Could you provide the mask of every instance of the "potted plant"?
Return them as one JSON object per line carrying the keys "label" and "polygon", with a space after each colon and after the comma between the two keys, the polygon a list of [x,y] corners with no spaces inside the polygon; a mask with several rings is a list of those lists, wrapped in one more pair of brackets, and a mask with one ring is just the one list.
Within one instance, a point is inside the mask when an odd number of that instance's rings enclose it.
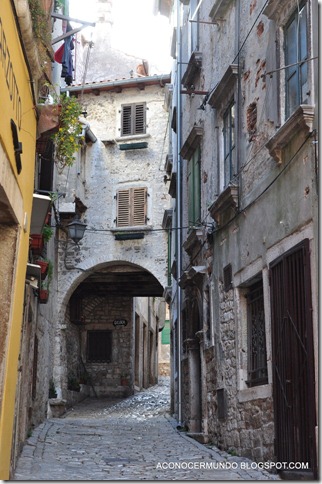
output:
{"label": "potted plant", "polygon": [[40,305],[41,304],[46,304],[48,301],[49,295],[49,291],[47,289],[41,288],[40,288],[38,297]]}
{"label": "potted plant", "polygon": [[44,241],[43,234],[31,234],[30,237],[30,247],[34,255],[41,255],[42,252],[44,247]]}
{"label": "potted plant", "polygon": [[41,283],[41,287],[38,294],[39,302],[41,304],[45,304],[48,302],[49,296],[49,287],[52,279],[53,271],[53,265],[51,261],[48,261],[48,268],[46,280]]}
{"label": "potted plant", "polygon": [[53,235],[53,231],[52,227],[46,224],[45,224],[42,232],[43,238],[45,243],[47,243]]}
{"label": "potted plant", "polygon": [[49,383],[49,398],[57,398],[57,394],[54,381],[52,378]]}
{"label": "potted plant", "polygon": [[34,262],[41,267],[41,280],[44,280],[48,274],[49,262],[50,261],[42,259],[38,259]]}
{"label": "potted plant", "polygon": [[121,376],[121,386],[129,386],[129,379],[127,374],[126,373],[122,373]]}

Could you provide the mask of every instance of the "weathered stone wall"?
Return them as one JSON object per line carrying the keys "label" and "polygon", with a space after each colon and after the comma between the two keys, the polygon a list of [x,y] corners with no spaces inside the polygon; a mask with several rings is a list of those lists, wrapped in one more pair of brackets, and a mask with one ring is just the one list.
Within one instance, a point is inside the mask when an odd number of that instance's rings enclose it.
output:
{"label": "weathered stone wall", "polygon": [[[80,382],[82,373],[84,373],[80,357],[82,358],[89,378],[88,384],[94,386],[95,392],[98,396],[121,396],[133,390],[133,370],[133,357],[132,350],[133,340],[132,309],[132,298],[126,297],[111,298],[95,297],[87,297],[82,300],[82,321],[81,325],[77,325],[70,323],[68,329],[66,337],[67,359],[67,366],[68,376],[76,376]],[[108,330],[112,332],[112,357],[111,362],[102,362],[88,361],[87,354],[87,338],[86,332],[92,330]],[[127,326],[114,327],[113,321],[120,318],[127,320]],[[128,381],[127,385],[122,384],[121,379],[122,376],[126,377]]]}
{"label": "weathered stone wall", "polygon": [[[265,145],[285,122],[285,95],[282,74],[264,75],[284,62],[283,42],[276,51],[282,27],[296,7],[294,0],[279,5],[276,24],[260,11],[264,5],[259,1],[245,2],[231,2],[216,2],[204,0],[199,9],[200,20],[207,18],[215,3],[221,9],[215,25],[200,23],[198,49],[202,54],[202,66],[196,70],[191,89],[207,91],[210,96],[222,82],[222,86],[212,98],[213,108],[202,95],[182,95],[182,143],[186,142],[194,124],[203,130],[200,138],[201,218],[200,235],[189,255],[183,254],[183,270],[187,272],[187,284],[198,285],[202,293],[208,283],[212,284],[210,303],[212,340],[201,345],[203,366],[202,395],[207,401],[202,404],[203,422],[207,421],[208,437],[222,448],[258,460],[274,459],[274,423],[272,381],[272,343],[270,321],[270,295],[268,269],[271,262],[307,237],[311,245],[311,264],[314,268],[317,255],[314,246],[316,196],[314,168],[315,158],[310,140],[304,140],[309,126],[287,143],[283,160],[278,164]],[[247,282],[260,275],[263,279],[267,360],[268,366],[268,383],[250,388],[247,384],[247,321],[241,296]],[[233,100],[235,104],[235,151],[236,161],[232,181],[239,188],[236,200],[228,199],[218,210],[224,221],[213,219],[208,210],[225,190],[224,175],[223,115]],[[189,225],[187,210],[189,197],[187,162],[183,160],[183,228]],[[186,16],[183,22],[183,61],[188,62],[190,57],[189,46],[190,25]],[[232,289],[226,292],[223,288],[223,270],[228,264],[232,264]],[[189,398],[189,367],[184,359],[182,384],[184,398]],[[205,267],[207,275],[201,283],[191,277],[193,267]],[[224,75],[232,64],[239,64],[238,71],[230,78],[229,85],[223,82]],[[201,317],[204,333],[209,319],[205,304]],[[189,421],[189,407],[185,401],[183,405],[185,419]],[[211,234],[208,250],[205,242],[209,230]],[[191,314],[186,323],[191,328],[194,322]],[[189,233],[183,230],[183,243],[188,239]],[[313,307],[317,297],[313,283]],[[314,92],[310,91],[310,102],[314,103]],[[229,203],[237,205],[229,214]],[[205,110],[198,109],[204,100]],[[271,2],[276,8],[279,2]]]}

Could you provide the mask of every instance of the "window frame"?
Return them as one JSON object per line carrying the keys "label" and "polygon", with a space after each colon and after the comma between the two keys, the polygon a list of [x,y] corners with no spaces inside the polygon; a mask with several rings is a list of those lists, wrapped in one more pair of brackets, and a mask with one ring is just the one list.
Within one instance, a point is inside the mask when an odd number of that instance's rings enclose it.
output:
{"label": "window frame", "polygon": [[187,170],[188,203],[188,225],[193,226],[201,222],[201,152],[200,145],[198,145],[191,156],[188,161]]}
{"label": "window frame", "polygon": [[235,130],[236,122],[235,103],[233,99],[226,109],[223,114],[223,126],[222,130],[223,138],[223,168],[224,188],[226,188],[234,176],[235,166]]}
{"label": "window frame", "polygon": [[[88,330],[86,337],[86,361],[89,363],[112,363],[113,336],[113,332],[110,330]],[[95,341],[90,342],[90,336],[95,334],[99,339],[100,343],[104,342],[103,341],[103,333],[105,333],[107,338],[105,342],[108,351],[108,355],[104,358],[100,358],[96,357],[96,358],[91,357],[92,353],[98,348],[90,348],[90,344],[94,345]]]}
{"label": "window frame", "polygon": [[[268,384],[268,373],[267,350],[265,319],[264,292],[263,279],[262,278],[248,286],[245,296],[247,300],[247,352],[248,356],[247,369],[247,386],[250,387],[260,386]],[[263,348],[259,346],[261,336],[263,339]],[[261,316],[259,314],[261,310]]]}
{"label": "window frame", "polygon": [[146,134],[146,102],[140,103],[129,103],[121,105],[121,137],[140,135]]}
{"label": "window frame", "polygon": [[[285,116],[287,120],[298,106],[308,102],[308,95],[309,71],[308,66],[309,50],[308,27],[308,6],[307,2],[302,2],[297,10],[296,9],[290,17],[284,28],[284,47],[285,65],[290,67],[285,68]],[[295,53],[292,57],[292,48],[294,44],[298,46]],[[293,95],[294,99],[292,100],[291,84],[293,83],[294,94]],[[301,17],[304,11],[305,15]]]}

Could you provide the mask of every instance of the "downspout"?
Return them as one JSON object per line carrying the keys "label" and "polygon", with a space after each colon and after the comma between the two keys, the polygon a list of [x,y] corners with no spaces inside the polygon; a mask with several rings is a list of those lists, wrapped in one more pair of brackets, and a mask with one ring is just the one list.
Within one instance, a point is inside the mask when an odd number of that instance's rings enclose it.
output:
{"label": "downspout", "polygon": [[[182,246],[182,193],[181,186],[182,180],[181,157],[180,153],[182,140],[181,131],[181,66],[182,56],[181,33],[181,9],[180,0],[176,0],[177,28],[176,36],[177,50],[177,75],[176,84],[177,118],[176,122],[177,126],[177,211],[177,242],[177,274],[178,280],[181,276],[182,264],[182,254],[181,250]],[[182,314],[181,310],[182,304],[182,290],[178,283],[177,288],[177,337],[178,379],[178,419],[179,425],[181,425],[182,419],[182,374],[181,370],[182,350]]]}
{"label": "downspout", "polygon": [[[239,174],[241,162],[240,163],[241,143],[241,105],[241,69],[240,54],[241,56],[240,47],[240,21],[241,7],[240,0],[237,0],[237,17],[236,21],[237,39],[237,50],[238,54],[237,59],[238,64],[237,87],[237,148],[236,173]],[[242,182],[242,177],[238,175],[238,209],[240,209],[241,204]]]}

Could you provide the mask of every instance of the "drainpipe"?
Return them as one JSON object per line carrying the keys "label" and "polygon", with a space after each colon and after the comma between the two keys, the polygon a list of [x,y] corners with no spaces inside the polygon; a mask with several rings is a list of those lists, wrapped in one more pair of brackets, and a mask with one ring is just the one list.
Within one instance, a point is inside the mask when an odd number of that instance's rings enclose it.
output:
{"label": "drainpipe", "polygon": [[[177,232],[177,274],[178,280],[181,276],[182,266],[182,229],[182,193],[181,186],[182,174],[180,149],[181,151],[181,128],[181,70],[182,54],[181,35],[181,9],[180,0],[176,0],[177,28],[176,36],[177,50],[177,77],[176,81],[177,87],[176,95],[177,107],[177,195],[177,203]],[[182,376],[181,372],[182,340],[182,318],[181,314],[182,298],[182,288],[177,284],[177,338],[178,378],[178,417],[179,425],[181,425],[182,419]]]}
{"label": "drainpipe", "polygon": [[[237,149],[236,172],[239,173],[241,164],[240,160],[241,154],[241,96],[241,68],[242,68],[240,60],[240,25],[241,5],[240,0],[237,0],[237,17],[236,21],[237,39],[237,50],[238,54],[237,61],[238,65],[237,90],[237,143]],[[238,208],[239,210],[241,205],[242,181],[242,177],[238,175],[238,184],[239,188],[238,193]]]}

